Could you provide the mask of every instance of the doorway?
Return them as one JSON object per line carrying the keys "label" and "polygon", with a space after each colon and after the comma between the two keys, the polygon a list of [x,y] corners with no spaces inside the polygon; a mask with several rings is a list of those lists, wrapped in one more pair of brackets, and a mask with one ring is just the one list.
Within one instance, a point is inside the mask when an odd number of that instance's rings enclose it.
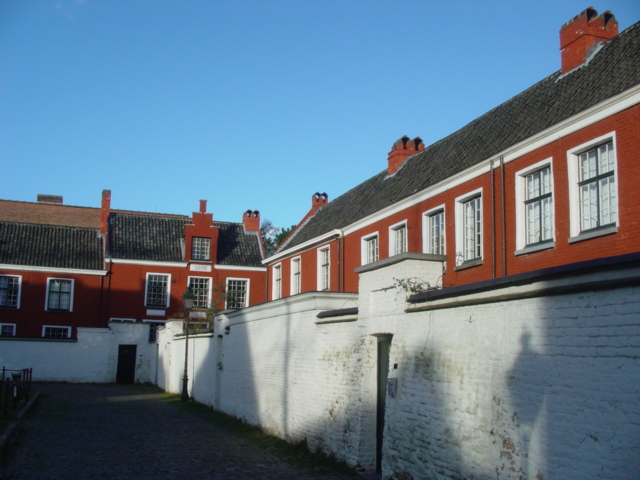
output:
{"label": "doorway", "polygon": [[135,382],[136,355],[137,351],[137,345],[119,345],[118,352],[118,361],[117,368],[116,383],[130,384]]}
{"label": "doorway", "polygon": [[389,371],[389,355],[392,339],[392,335],[381,335],[377,336],[377,404],[376,427],[376,473],[382,473],[382,462],[383,440],[385,421],[386,395],[387,391],[387,382]]}

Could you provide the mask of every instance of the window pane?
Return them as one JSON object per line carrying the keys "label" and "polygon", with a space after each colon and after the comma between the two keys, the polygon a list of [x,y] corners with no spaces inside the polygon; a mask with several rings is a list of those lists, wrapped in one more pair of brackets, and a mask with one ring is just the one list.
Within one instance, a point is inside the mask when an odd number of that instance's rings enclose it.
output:
{"label": "window pane", "polygon": [[247,280],[228,280],[227,295],[227,308],[244,308],[246,305],[246,300]]}
{"label": "window pane", "polygon": [[196,297],[194,304],[195,307],[204,308],[209,308],[209,291],[210,279],[206,278],[191,278],[189,286],[191,287],[192,291]]}

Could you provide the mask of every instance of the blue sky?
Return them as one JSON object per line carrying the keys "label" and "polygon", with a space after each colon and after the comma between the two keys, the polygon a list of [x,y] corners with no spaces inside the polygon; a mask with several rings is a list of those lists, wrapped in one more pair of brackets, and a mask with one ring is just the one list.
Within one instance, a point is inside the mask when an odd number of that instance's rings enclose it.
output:
{"label": "blue sky", "polygon": [[561,25],[590,5],[600,12],[612,10],[622,30],[640,20],[640,3],[635,0],[577,1],[506,1],[254,0],[219,1],[158,0],[3,0],[0,4],[0,198],[35,202],[37,193],[63,195],[65,204],[98,207],[103,188],[112,190],[112,208],[190,215],[204,198],[217,221],[240,221],[244,211],[252,208],[281,228],[297,223],[309,209],[314,192],[326,192],[331,200],[386,168],[386,158],[393,142],[402,136],[419,136],[429,145],[559,69],[560,61],[558,32]]}

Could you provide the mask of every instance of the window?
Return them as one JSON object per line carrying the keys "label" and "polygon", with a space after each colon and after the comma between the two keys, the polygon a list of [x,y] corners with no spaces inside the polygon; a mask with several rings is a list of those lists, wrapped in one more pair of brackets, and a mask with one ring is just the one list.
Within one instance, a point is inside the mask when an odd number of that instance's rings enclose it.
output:
{"label": "window", "polygon": [[390,249],[389,254],[391,256],[401,254],[407,252],[407,231],[406,222],[395,225],[390,228],[390,238],[389,245]]}
{"label": "window", "polygon": [[234,309],[243,308],[247,306],[248,280],[246,279],[227,279],[227,308]]}
{"label": "window", "polygon": [[211,239],[202,237],[192,237],[192,260],[201,260],[206,261],[210,260],[210,249]]}
{"label": "window", "polygon": [[70,338],[71,331],[71,327],[49,326],[44,325],[43,328],[43,332],[42,336],[45,338],[60,339],[66,339]]}
{"label": "window", "polygon": [[194,307],[201,308],[209,308],[210,302],[210,278],[200,277],[189,277],[189,286],[196,297],[196,299],[194,303]]}
{"label": "window", "polygon": [[282,280],[281,265],[279,264],[273,267],[273,300],[278,299],[282,297]]}
{"label": "window", "polygon": [[379,241],[378,234],[376,233],[362,238],[361,249],[361,265],[369,264],[375,262],[379,260]]}
{"label": "window", "polygon": [[482,202],[481,189],[457,198],[456,203],[456,265],[460,266],[466,263],[465,267],[475,265],[482,260]]}
{"label": "window", "polygon": [[299,294],[301,291],[301,257],[296,257],[291,260],[291,295]]}
{"label": "window", "polygon": [[445,253],[445,234],[444,211],[444,207],[439,207],[430,211],[425,214],[424,223],[425,239],[424,244],[425,246],[424,251],[429,254],[444,255]]}
{"label": "window", "polygon": [[155,343],[157,339],[157,332],[158,328],[164,326],[165,322],[164,321],[154,320],[143,320],[143,323],[145,323],[149,324],[149,337],[148,339],[149,343]]}
{"label": "window", "polygon": [[147,275],[146,298],[146,306],[151,307],[168,308],[169,304],[169,295],[170,275],[149,273]]}
{"label": "window", "polygon": [[318,250],[318,290],[323,291],[329,290],[330,282],[330,278],[329,274],[330,270],[330,254],[329,247],[325,247]]}
{"label": "window", "polygon": [[570,225],[572,237],[580,236],[572,241],[576,241],[614,232],[617,226],[618,218],[616,174],[615,134],[608,134],[589,143],[577,147],[568,152],[571,206],[571,220]]}
{"label": "window", "polygon": [[16,326],[17,325],[13,324],[2,323],[1,325],[0,323],[0,336],[15,336],[15,330]]}
{"label": "window", "polygon": [[516,173],[516,255],[524,254],[554,247],[554,215],[552,159],[548,158]]}
{"label": "window", "polygon": [[69,312],[72,311],[73,297],[73,287],[74,281],[70,279],[53,279],[48,279],[46,305],[46,310],[51,311]]}
{"label": "window", "polygon": [[19,308],[20,289],[21,277],[19,276],[10,276],[0,275],[0,308],[10,308],[15,309]]}

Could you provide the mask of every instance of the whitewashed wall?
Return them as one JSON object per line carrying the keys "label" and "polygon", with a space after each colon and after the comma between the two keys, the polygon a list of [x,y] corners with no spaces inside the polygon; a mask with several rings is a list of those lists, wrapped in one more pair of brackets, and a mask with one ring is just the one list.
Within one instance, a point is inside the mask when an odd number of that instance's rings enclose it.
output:
{"label": "whitewashed wall", "polygon": [[136,383],[155,382],[156,372],[157,345],[148,343],[149,328],[148,324],[110,323],[110,328],[78,328],[77,341],[20,340],[4,339],[0,341],[0,365],[12,369],[33,368],[33,381],[93,382],[98,383],[115,382],[117,365],[119,344],[137,344]]}
{"label": "whitewashed wall", "polygon": [[[190,387],[194,397],[293,442],[306,441],[312,449],[319,449],[370,472],[375,468],[376,334],[392,334],[389,377],[398,379],[396,396],[387,396],[382,478],[392,479],[640,479],[640,307],[640,286],[629,286],[531,298],[521,297],[548,287],[640,277],[637,268],[584,275],[464,296],[471,305],[454,307],[451,303],[460,299],[440,300],[413,306],[406,303],[406,292],[394,285],[396,278],[419,278],[435,285],[442,264],[409,257],[360,272],[360,295],[309,293],[246,309],[218,318],[213,337],[198,339],[189,369],[195,368],[196,387]],[[184,342],[162,333],[160,363],[172,379],[163,379],[169,390],[178,392],[184,364]],[[347,316],[319,321],[317,312],[359,306],[357,319]],[[178,355],[170,360],[161,352]]]}

